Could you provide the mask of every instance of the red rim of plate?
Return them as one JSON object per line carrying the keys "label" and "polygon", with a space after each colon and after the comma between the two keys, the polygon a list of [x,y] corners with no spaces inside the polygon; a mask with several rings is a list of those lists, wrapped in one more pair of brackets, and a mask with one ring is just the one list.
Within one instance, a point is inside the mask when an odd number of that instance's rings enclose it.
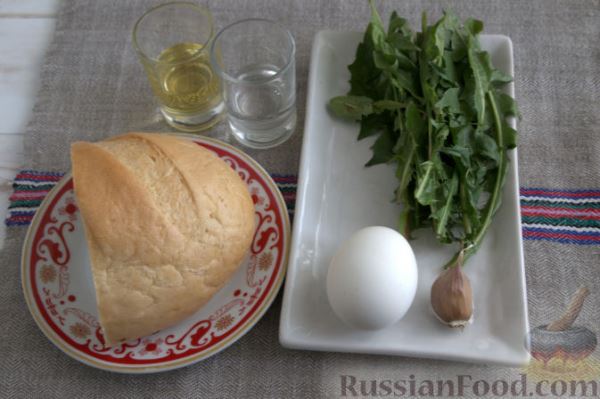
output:
{"label": "red rim of plate", "polygon": [[269,308],[281,286],[286,271],[289,252],[290,224],[285,202],[278,188],[267,172],[253,159],[236,148],[220,141],[208,138],[181,134],[176,135],[193,141],[216,153],[219,157],[230,156],[245,170],[264,187],[277,218],[277,223],[283,234],[281,246],[274,270],[265,289],[250,311],[241,318],[236,325],[224,334],[219,336],[207,347],[197,348],[173,355],[166,359],[144,359],[118,358],[91,352],[87,346],[74,341],[59,328],[48,314],[39,294],[35,278],[35,267],[38,254],[34,251],[43,235],[43,227],[49,222],[51,213],[59,199],[72,188],[73,184],[70,173],[66,174],[45,198],[36,213],[27,233],[24,243],[21,262],[22,284],[25,298],[30,311],[38,326],[51,342],[68,355],[90,366],[110,371],[129,373],[147,373],[165,371],[183,367],[205,359],[219,352],[235,342],[253,327]]}

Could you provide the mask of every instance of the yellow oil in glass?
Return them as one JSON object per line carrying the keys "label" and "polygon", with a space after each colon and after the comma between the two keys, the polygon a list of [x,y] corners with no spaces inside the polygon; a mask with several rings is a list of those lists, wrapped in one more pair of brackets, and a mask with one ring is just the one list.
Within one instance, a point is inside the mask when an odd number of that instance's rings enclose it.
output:
{"label": "yellow oil in glass", "polygon": [[171,114],[187,114],[198,113],[211,108],[221,102],[220,81],[216,74],[211,70],[208,51],[203,50],[203,45],[195,43],[180,43],[166,49],[159,55],[157,63],[153,65],[154,71],[147,70],[154,93]]}

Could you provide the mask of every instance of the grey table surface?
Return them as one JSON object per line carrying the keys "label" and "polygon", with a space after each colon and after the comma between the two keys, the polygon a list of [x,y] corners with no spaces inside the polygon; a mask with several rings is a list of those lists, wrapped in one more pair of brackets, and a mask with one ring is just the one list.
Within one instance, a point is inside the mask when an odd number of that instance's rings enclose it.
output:
{"label": "grey table surface", "polygon": [[[340,397],[342,376],[351,375],[364,380],[435,380],[467,375],[473,380],[517,380],[526,370],[495,366],[395,357],[298,351],[283,349],[278,343],[279,298],[259,323],[245,336],[222,353],[196,365],[157,375],[129,376],[95,370],[65,356],[43,336],[28,313],[20,287],[19,260],[25,229],[10,227],[0,261],[5,272],[0,282],[0,397],[261,397],[284,398]],[[436,18],[446,8],[465,18],[470,16],[485,20],[485,32],[507,34],[514,42],[516,96],[521,107],[519,155],[521,185],[533,187],[570,188],[600,188],[600,45],[600,2],[596,0],[466,1],[405,1],[382,1],[379,7],[385,19],[394,8],[416,26],[423,9]],[[25,164],[27,168],[65,171],[69,169],[69,144],[75,140],[96,140],[129,130],[170,131],[158,116],[148,84],[130,44],[132,23],[156,1],[83,1],[64,2],[58,13],[56,31],[42,67],[41,87],[25,137]],[[279,21],[291,30],[297,41],[297,66],[299,127],[292,139],[271,151],[248,151],[271,173],[297,173],[301,147],[310,49],[313,37],[319,29],[364,30],[369,17],[366,1],[319,1],[233,0],[206,2],[220,27],[245,17],[264,17]],[[577,246],[527,240],[525,248],[530,320],[532,326],[543,324],[567,304],[570,295],[584,282],[592,293],[578,323],[597,330],[600,317],[600,275],[598,271],[600,252],[597,246]],[[231,142],[223,125],[210,135]],[[472,389],[462,396],[476,396]]]}

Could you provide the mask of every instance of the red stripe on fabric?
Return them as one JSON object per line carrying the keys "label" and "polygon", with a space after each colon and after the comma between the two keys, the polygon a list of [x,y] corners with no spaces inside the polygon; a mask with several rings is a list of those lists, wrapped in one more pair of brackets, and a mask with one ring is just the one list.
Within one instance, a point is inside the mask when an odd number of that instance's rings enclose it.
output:
{"label": "red stripe on fabric", "polygon": [[550,211],[554,213],[560,212],[577,213],[577,214],[582,213],[595,213],[600,214],[600,208],[578,208],[558,207],[536,206],[525,205],[521,207],[522,210],[541,211]]}
{"label": "red stripe on fabric", "polygon": [[59,181],[62,177],[63,176],[43,175],[39,175],[27,173],[18,173],[16,176],[15,180],[22,179],[34,180],[43,181]]}
{"label": "red stripe on fabric", "polygon": [[588,220],[600,220],[600,215],[578,215],[576,216],[568,214],[551,214],[540,212],[523,211],[521,216],[534,216],[543,217],[551,219],[563,219],[567,218],[571,219]]}
{"label": "red stripe on fabric", "polygon": [[10,201],[25,200],[41,200],[49,193],[47,192],[32,195],[27,193],[21,192],[14,192],[9,198]]}
{"label": "red stripe on fabric", "polygon": [[600,237],[592,235],[574,234],[562,233],[564,232],[556,233],[545,232],[523,231],[524,236],[534,237],[547,238],[568,239],[576,241],[580,241],[584,240],[600,242]]}
{"label": "red stripe on fabric", "polygon": [[560,196],[577,198],[593,196],[600,196],[600,191],[594,191],[594,190],[578,192],[571,192],[555,190],[551,191],[544,190],[540,190],[522,189],[521,192],[522,195],[529,195],[536,196],[534,195],[545,196]]}
{"label": "red stripe on fabric", "polygon": [[562,212],[553,214],[537,211],[522,210],[522,216],[538,216],[555,219],[570,218],[584,220],[600,220],[600,214],[580,215],[576,215],[572,213],[568,213]]}
{"label": "red stripe on fabric", "polygon": [[272,175],[273,180],[276,181],[296,181],[298,177],[294,176],[282,176]]}
{"label": "red stripe on fabric", "polygon": [[7,221],[11,222],[15,221],[20,222],[29,222],[33,219],[33,215],[29,216],[20,215],[18,216],[9,216],[11,217],[7,218]]}
{"label": "red stripe on fabric", "polygon": [[37,194],[41,194],[45,195],[51,190],[49,189],[29,190],[19,190],[18,188],[14,190],[15,195],[16,194],[30,194],[32,195]]}

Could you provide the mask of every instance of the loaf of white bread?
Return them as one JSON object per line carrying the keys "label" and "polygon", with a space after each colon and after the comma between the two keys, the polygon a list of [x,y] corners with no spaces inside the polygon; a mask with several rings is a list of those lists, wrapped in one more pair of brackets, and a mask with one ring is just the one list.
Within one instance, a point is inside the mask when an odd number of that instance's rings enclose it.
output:
{"label": "loaf of white bread", "polygon": [[228,164],[206,149],[190,141],[173,136],[143,133],[130,133],[96,143],[78,142],[72,144],[71,153],[75,193],[85,227],[97,300],[99,318],[106,344],[112,345],[120,341],[145,336],[175,324],[196,312],[233,276],[245,256],[254,235],[254,207],[246,185]]}

